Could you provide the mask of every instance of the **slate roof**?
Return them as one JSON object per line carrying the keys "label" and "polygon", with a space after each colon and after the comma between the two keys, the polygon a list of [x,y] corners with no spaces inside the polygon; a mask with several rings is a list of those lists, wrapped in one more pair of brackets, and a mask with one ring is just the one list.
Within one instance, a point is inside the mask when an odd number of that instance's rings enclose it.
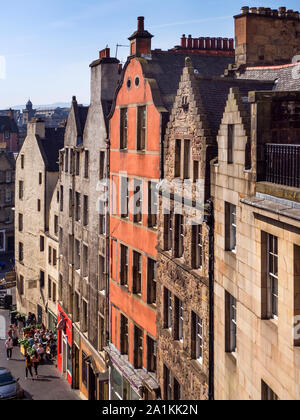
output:
{"label": "slate roof", "polygon": [[59,150],[64,147],[64,141],[65,127],[60,127],[56,128],[45,128],[45,139],[37,139],[38,144],[45,163],[46,169],[49,172],[57,172],[59,169],[58,163],[59,157]]}
{"label": "slate roof", "polygon": [[[173,106],[175,98],[179,85],[183,69],[185,66],[185,60],[189,55],[161,51],[163,52],[152,52],[152,60],[141,59],[141,63],[143,67],[145,77],[151,79],[155,79],[158,85],[164,105],[170,113]],[[212,56],[197,54],[190,56],[194,67],[201,75],[208,76],[221,76],[228,65],[234,62],[234,57],[226,56]]]}
{"label": "slate roof", "polygon": [[251,67],[247,68],[235,76],[239,79],[246,79],[265,80],[274,81],[278,79],[278,81],[274,87],[274,90],[279,91],[289,91],[300,90],[300,63],[296,63],[291,65],[274,66],[266,67]]}
{"label": "slate roof", "polygon": [[18,133],[18,130],[17,125],[14,119],[12,119],[8,116],[0,116],[0,133],[3,133],[7,131],[13,133]]}
{"label": "slate roof", "polygon": [[213,136],[217,136],[218,132],[223,116],[227,101],[230,88],[238,88],[244,103],[246,111],[250,111],[250,107],[248,101],[248,93],[252,91],[259,91],[263,90],[265,91],[272,90],[274,83],[267,81],[268,82],[252,80],[240,80],[225,78],[206,78],[202,76],[197,76],[201,98],[210,127]]}

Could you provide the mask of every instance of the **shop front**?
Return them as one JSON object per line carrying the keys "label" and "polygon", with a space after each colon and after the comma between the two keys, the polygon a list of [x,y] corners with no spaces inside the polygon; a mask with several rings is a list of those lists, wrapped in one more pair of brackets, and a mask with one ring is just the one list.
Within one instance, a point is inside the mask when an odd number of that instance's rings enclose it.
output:
{"label": "shop front", "polygon": [[71,386],[72,386],[72,325],[71,321],[68,316],[60,305],[58,303],[57,332],[57,367],[58,369]]}
{"label": "shop front", "polygon": [[57,317],[48,307],[47,315],[48,313],[48,329],[52,331],[53,332],[55,332],[57,327]]}

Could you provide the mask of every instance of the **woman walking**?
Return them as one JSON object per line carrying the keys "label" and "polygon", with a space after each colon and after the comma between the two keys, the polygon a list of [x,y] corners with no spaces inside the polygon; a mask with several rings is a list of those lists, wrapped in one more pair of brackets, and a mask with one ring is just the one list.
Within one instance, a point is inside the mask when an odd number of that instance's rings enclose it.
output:
{"label": "woman walking", "polygon": [[37,379],[38,377],[38,367],[39,365],[40,357],[37,352],[38,351],[35,351],[32,356],[31,359],[32,365],[33,365],[36,377]]}
{"label": "woman walking", "polygon": [[28,379],[28,372],[30,373],[32,380],[33,378],[32,369],[32,365],[31,358],[29,354],[26,355],[25,364],[26,368],[25,373],[25,379]]}
{"label": "woman walking", "polygon": [[5,342],[5,346],[7,354],[7,360],[10,360],[12,357],[13,345],[13,341],[11,337],[9,336],[7,340]]}

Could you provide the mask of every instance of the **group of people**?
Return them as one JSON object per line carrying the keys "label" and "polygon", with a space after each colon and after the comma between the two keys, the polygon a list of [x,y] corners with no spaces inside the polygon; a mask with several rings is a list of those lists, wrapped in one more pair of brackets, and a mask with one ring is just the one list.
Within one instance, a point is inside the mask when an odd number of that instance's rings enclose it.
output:
{"label": "group of people", "polygon": [[[25,378],[28,379],[29,373],[33,380],[33,373],[32,369],[34,369],[35,378],[38,378],[38,367],[40,363],[43,363],[45,356],[49,361],[56,355],[56,341],[53,332],[49,330],[42,324],[40,329],[35,326],[35,314],[29,313],[25,323],[21,316],[17,317],[14,324],[11,324],[7,333],[8,337],[5,342],[5,346],[7,355],[7,360],[11,360],[13,351],[13,347],[18,345],[18,339],[22,333],[28,344],[26,348],[25,357]],[[24,328],[24,323],[27,327]]]}

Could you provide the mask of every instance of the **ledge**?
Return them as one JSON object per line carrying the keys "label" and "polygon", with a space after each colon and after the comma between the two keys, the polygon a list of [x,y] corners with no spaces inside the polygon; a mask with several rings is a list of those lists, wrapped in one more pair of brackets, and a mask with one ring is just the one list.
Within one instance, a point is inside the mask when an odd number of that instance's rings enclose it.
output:
{"label": "ledge", "polygon": [[282,185],[275,184],[268,182],[259,182],[257,183],[256,184],[256,192],[259,193],[265,194],[276,197],[282,199],[295,202],[300,203],[300,189],[295,187],[291,187]]}

